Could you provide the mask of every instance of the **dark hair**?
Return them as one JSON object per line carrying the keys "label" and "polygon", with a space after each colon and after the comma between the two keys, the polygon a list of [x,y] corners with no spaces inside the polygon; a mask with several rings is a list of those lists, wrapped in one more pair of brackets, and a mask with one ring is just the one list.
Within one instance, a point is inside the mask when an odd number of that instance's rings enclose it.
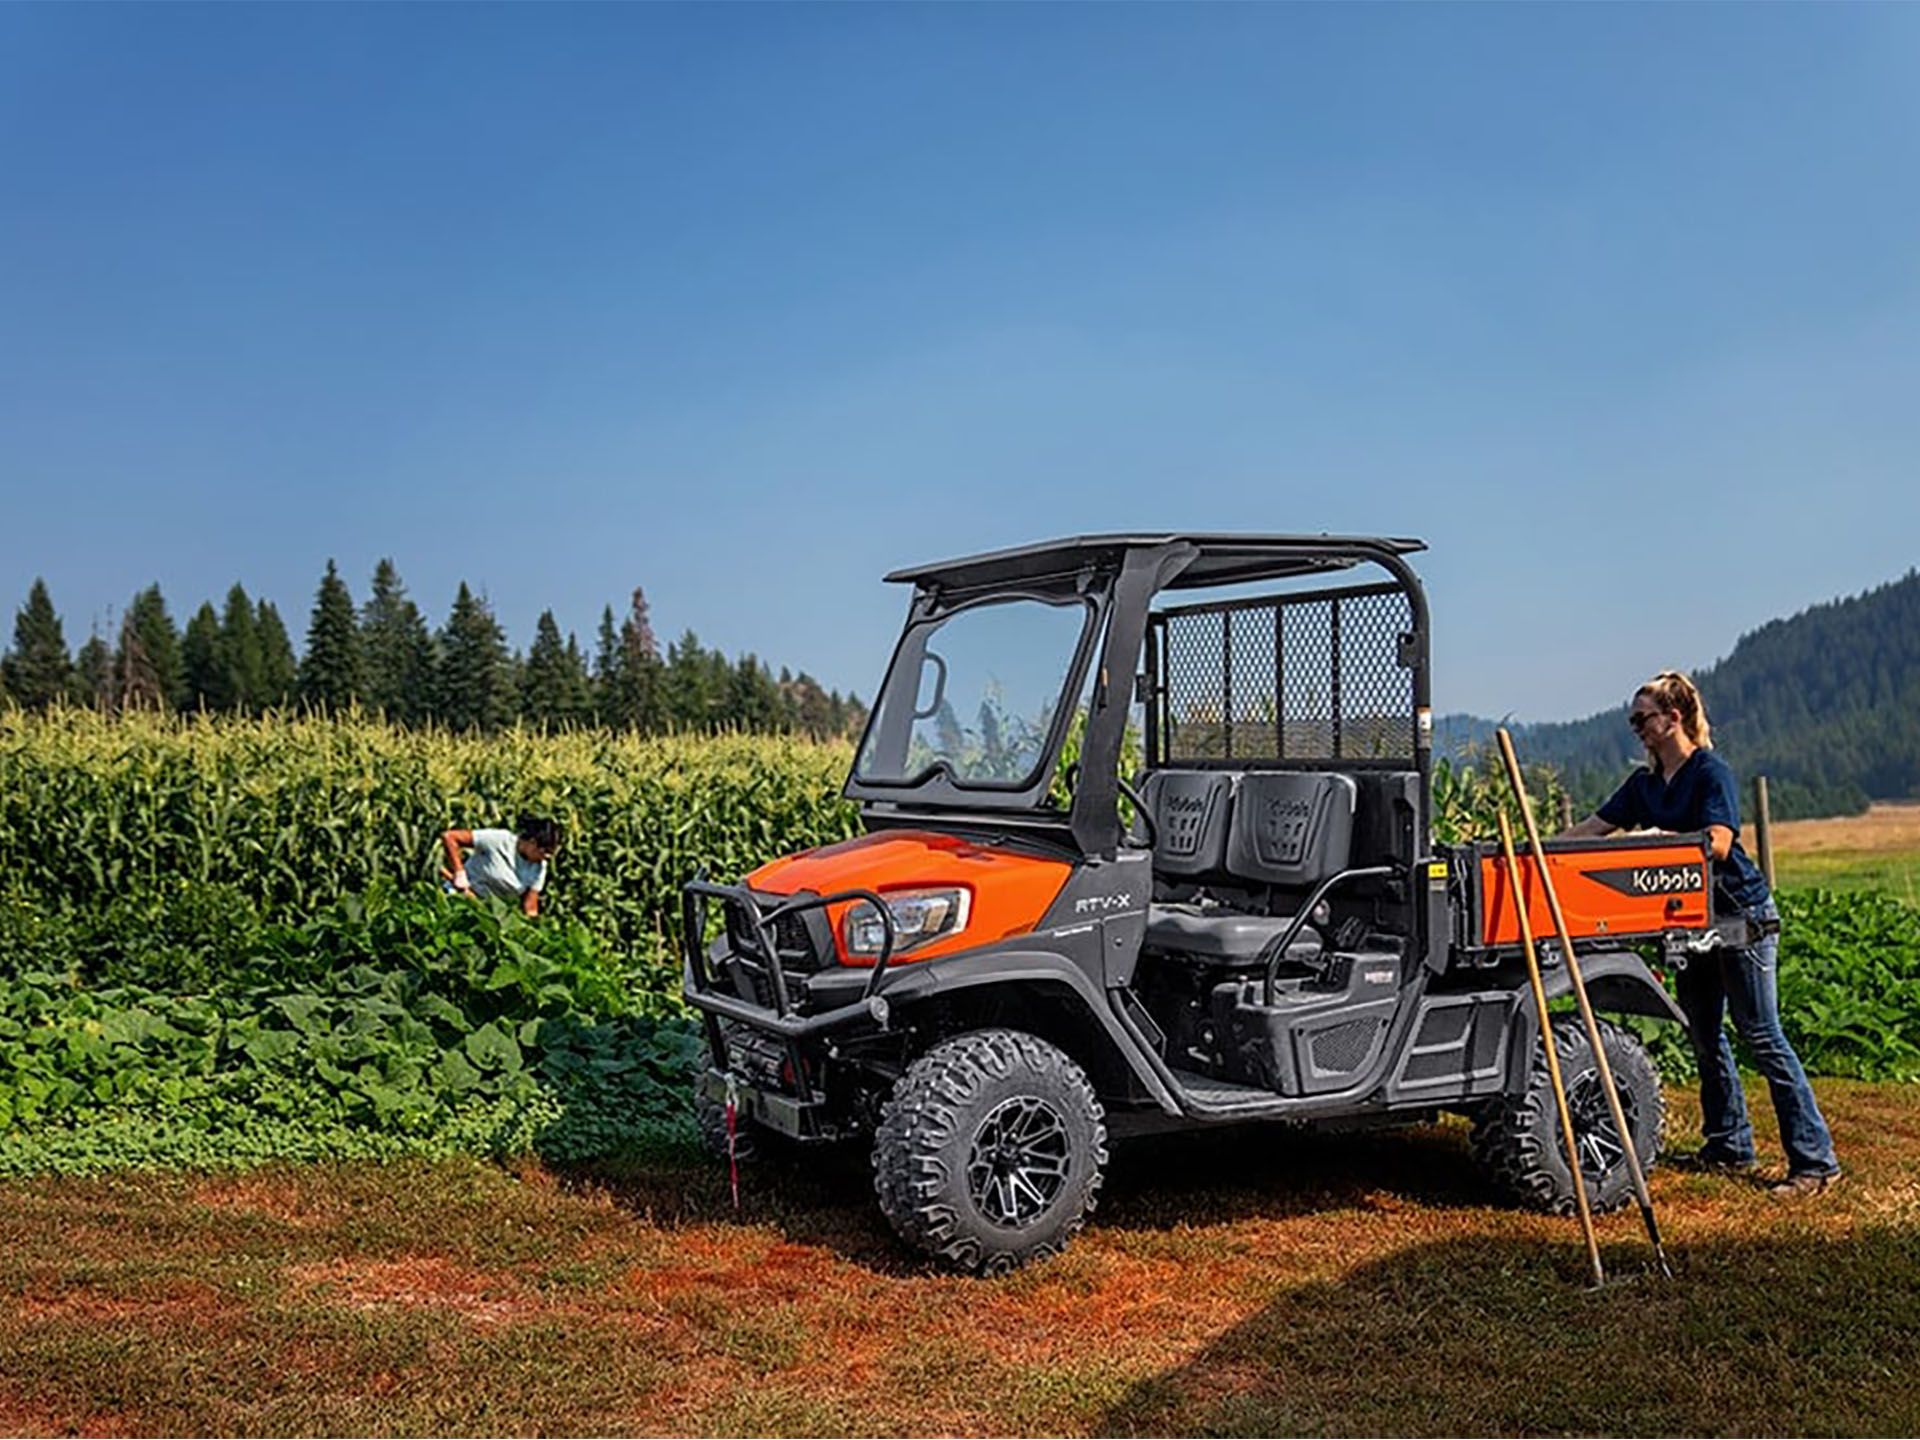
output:
{"label": "dark hair", "polygon": [[531,841],[546,851],[553,852],[559,848],[561,841],[561,830],[558,822],[550,818],[529,814],[522,814],[517,821],[517,834],[520,839]]}

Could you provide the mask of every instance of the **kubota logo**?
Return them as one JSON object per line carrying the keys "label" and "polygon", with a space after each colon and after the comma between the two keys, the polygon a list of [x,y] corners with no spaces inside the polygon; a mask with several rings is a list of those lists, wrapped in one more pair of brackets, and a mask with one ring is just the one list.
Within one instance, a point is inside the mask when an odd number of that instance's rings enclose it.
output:
{"label": "kubota logo", "polygon": [[1118,909],[1131,908],[1132,900],[1130,893],[1123,893],[1110,896],[1085,898],[1076,902],[1075,909],[1076,914],[1101,913]]}

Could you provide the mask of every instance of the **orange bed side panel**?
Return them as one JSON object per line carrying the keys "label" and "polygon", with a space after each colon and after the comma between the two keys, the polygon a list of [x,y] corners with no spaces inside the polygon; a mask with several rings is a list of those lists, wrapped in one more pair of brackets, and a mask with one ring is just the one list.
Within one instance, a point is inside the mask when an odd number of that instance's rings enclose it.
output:
{"label": "orange bed side panel", "polygon": [[[1572,939],[1645,936],[1676,930],[1702,930],[1711,923],[1710,877],[1705,848],[1696,840],[1643,838],[1583,844],[1580,848],[1557,851],[1549,845],[1545,858]],[[1483,946],[1517,946],[1521,940],[1512,884],[1504,857],[1497,853],[1481,856],[1480,892],[1483,898]],[[1554,936],[1554,923],[1535,860],[1523,849],[1518,862],[1530,927],[1535,940]]]}

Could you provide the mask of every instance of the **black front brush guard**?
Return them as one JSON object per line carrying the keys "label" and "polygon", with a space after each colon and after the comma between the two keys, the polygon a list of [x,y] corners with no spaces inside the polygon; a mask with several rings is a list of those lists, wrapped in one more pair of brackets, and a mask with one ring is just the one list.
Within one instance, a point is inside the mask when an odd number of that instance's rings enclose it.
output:
{"label": "black front brush guard", "polygon": [[[879,993],[897,937],[893,917],[881,895],[867,890],[850,890],[822,896],[798,896],[763,911],[760,900],[744,887],[716,885],[697,875],[683,890],[683,922],[689,982],[685,991],[688,1001],[711,1016],[724,1016],[792,1040],[834,1029],[867,1017],[885,1026],[888,1007]],[[784,917],[855,899],[871,902],[882,921],[884,941],[859,1001],[817,1014],[798,1015],[771,932],[776,922]],[[704,948],[708,899],[720,901],[742,923],[729,929],[746,940],[744,960],[765,969],[774,1002],[773,1010],[717,991]]]}

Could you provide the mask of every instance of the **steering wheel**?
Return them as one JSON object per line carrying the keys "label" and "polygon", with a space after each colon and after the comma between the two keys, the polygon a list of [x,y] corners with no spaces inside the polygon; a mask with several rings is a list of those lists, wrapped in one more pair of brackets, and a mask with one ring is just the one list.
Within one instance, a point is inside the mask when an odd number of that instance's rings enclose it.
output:
{"label": "steering wheel", "polygon": [[[1137,821],[1143,832],[1142,844],[1148,849],[1157,848],[1157,825],[1150,809],[1137,790],[1125,778],[1116,776],[1116,784],[1121,794],[1132,803]],[[1071,796],[1076,789],[1081,763],[1074,761],[1064,767],[1061,777]],[[1136,839],[1130,827],[1126,839]]]}

